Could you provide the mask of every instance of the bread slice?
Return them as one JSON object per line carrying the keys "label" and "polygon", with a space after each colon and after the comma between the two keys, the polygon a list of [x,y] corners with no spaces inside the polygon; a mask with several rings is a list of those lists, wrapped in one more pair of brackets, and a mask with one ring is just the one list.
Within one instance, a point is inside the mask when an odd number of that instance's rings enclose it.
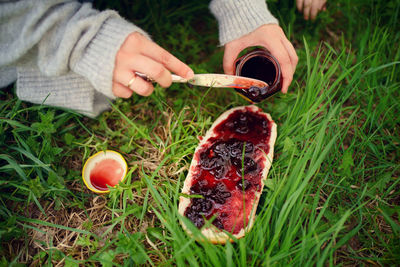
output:
{"label": "bread slice", "polygon": [[[237,238],[243,237],[252,227],[255,219],[255,213],[273,158],[274,145],[277,134],[277,127],[269,114],[265,113],[258,107],[251,105],[231,109],[223,113],[213,124],[199,144],[195,151],[188,174],[185,180],[180,199],[178,211],[182,215],[187,217],[200,229],[205,238],[214,243],[225,243],[231,239],[228,233]],[[181,220],[182,227],[191,235],[192,234]],[[209,219],[212,223],[207,223]]]}

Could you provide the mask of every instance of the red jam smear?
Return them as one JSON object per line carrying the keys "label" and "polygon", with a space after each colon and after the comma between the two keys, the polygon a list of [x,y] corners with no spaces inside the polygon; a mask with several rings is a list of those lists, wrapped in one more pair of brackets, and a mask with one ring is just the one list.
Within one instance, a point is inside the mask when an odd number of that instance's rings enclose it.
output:
{"label": "red jam smear", "polygon": [[120,163],[114,159],[105,159],[96,163],[93,169],[90,173],[90,180],[92,185],[97,189],[103,191],[108,190],[107,184],[112,187],[116,185],[120,181],[124,178],[122,177],[124,170]]}
{"label": "red jam smear", "polygon": [[266,83],[262,81],[258,82],[259,81],[253,81],[241,78],[236,78],[234,81],[233,85],[231,87],[239,89],[248,89],[252,87],[264,87],[267,85]]}
{"label": "red jam smear", "polygon": [[251,212],[255,212],[253,208],[256,193],[261,191],[262,172],[264,165],[263,160],[269,149],[268,143],[270,138],[272,122],[263,114],[252,111],[248,106],[244,109],[237,110],[231,114],[227,118],[214,128],[215,136],[208,140],[195,155],[198,162],[193,168],[193,180],[189,193],[202,196],[198,198],[192,198],[189,206],[185,211],[185,215],[199,228],[203,227],[205,220],[213,220],[212,223],[218,228],[236,234],[247,225]]}

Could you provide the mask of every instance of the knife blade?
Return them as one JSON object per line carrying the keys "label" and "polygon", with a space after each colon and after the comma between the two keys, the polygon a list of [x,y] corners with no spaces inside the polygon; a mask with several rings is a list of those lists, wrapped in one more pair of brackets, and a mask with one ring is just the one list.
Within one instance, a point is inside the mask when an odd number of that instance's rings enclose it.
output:
{"label": "knife blade", "polygon": [[251,87],[263,87],[267,86],[267,83],[263,81],[251,78],[239,76],[222,74],[196,74],[193,78],[187,81],[190,84],[198,86],[210,87],[214,87],[219,88],[219,87],[230,88],[247,89]]}
{"label": "knife blade", "polygon": [[[230,75],[224,74],[216,74],[210,73],[208,74],[195,74],[193,78],[189,80],[177,75],[172,74],[172,82],[179,83],[188,83],[192,85],[199,86],[207,87],[224,88],[228,88],[247,89],[251,87],[265,87],[269,85],[265,82],[260,80],[241,76]],[[155,80],[145,74],[137,72],[135,74],[144,79],[151,82]]]}

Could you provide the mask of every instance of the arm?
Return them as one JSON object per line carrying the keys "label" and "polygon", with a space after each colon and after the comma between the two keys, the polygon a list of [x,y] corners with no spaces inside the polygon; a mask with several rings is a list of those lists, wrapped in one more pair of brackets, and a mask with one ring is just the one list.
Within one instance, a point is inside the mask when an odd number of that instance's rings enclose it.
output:
{"label": "arm", "polygon": [[229,0],[213,0],[210,5],[211,12],[215,15],[219,24],[220,44],[225,46],[225,50],[223,62],[224,71],[228,74],[233,74],[233,63],[241,51],[247,47],[256,46],[262,46],[269,50],[273,56],[277,59],[281,66],[283,79],[282,92],[286,93],[293,78],[293,74],[298,60],[296,53],[292,45],[287,39],[283,31],[279,26],[277,21],[268,10],[265,0],[243,0],[239,1]]}
{"label": "arm", "polygon": [[[126,96],[118,84],[125,84],[126,90],[126,82],[120,73],[133,75],[133,71],[141,71],[152,76],[163,86],[169,86],[171,77],[169,71],[175,71],[182,76],[191,75],[190,68],[151,41],[147,34],[136,26],[124,20],[115,12],[110,10],[101,12],[93,9],[89,3],[82,4],[75,1],[59,0],[27,0],[2,3],[0,7],[0,69],[11,66],[18,66],[18,72],[17,93],[20,98],[27,100],[34,99],[37,104],[36,92],[46,89],[43,94],[47,92],[51,94],[47,99],[46,104],[54,103],[59,106],[60,101],[65,106],[76,108],[72,102],[80,102],[71,94],[68,100],[68,92],[84,92],[92,96],[97,94],[93,89],[112,99],[118,96]],[[150,47],[156,47],[157,52],[152,58],[142,52]],[[145,84],[148,88],[140,94],[147,95],[153,86],[142,80],[141,85]],[[152,63],[157,66],[156,71],[143,69],[144,66]],[[140,87],[140,78],[138,78],[133,90]]]}
{"label": "arm", "polygon": [[0,14],[1,23],[0,56],[0,66],[11,65],[37,67],[44,76],[54,76],[65,75],[71,70],[87,79],[101,93],[111,98],[115,98],[111,90],[112,79],[115,55],[127,36],[132,32],[137,31],[147,35],[137,27],[125,21],[114,11],[108,11],[100,12],[91,8],[91,4],[81,4],[75,1],[35,0],[15,1],[2,4]]}

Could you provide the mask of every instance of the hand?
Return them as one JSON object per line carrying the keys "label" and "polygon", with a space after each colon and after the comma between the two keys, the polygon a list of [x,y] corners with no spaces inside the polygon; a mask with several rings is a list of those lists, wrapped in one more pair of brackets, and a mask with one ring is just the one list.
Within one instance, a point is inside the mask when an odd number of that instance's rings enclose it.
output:
{"label": "hand", "polygon": [[[112,90],[115,96],[125,98],[129,98],[134,92],[143,96],[149,96],[154,90],[153,84],[133,74],[137,71],[145,74],[154,79],[157,83],[163,87],[169,87],[172,82],[171,71],[178,75],[188,79],[192,78],[194,74],[190,67],[185,64],[168,52],[156,44],[139,33],[136,32],[129,35],[117,53],[113,75],[113,81]],[[131,81],[131,83],[128,89],[128,85]]]}
{"label": "hand", "polygon": [[299,12],[303,12],[304,16],[304,19],[307,20],[310,18],[312,19],[310,20],[314,20],[319,12],[325,10],[326,10],[326,1],[328,0],[296,0],[296,2],[297,8]]}
{"label": "hand", "polygon": [[282,92],[286,93],[293,78],[293,74],[295,70],[298,60],[297,55],[293,46],[286,37],[282,29],[277,24],[265,24],[254,31],[238,39],[232,41],[226,44],[223,61],[223,67],[226,74],[233,74],[235,60],[243,49],[253,46],[262,46],[269,50],[269,51],[278,61],[281,67],[283,80],[282,87]]}

